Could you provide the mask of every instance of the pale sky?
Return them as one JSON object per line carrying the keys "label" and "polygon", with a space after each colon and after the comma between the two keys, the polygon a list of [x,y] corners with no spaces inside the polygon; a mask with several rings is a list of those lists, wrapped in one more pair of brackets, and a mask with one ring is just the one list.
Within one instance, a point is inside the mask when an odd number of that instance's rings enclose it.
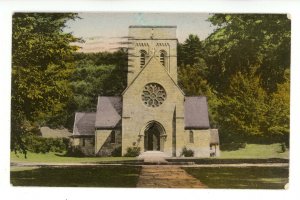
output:
{"label": "pale sky", "polygon": [[76,37],[80,37],[85,40],[85,44],[79,44],[83,48],[79,51],[86,52],[113,51],[120,47],[125,45],[119,43],[123,41],[126,42],[126,37],[128,34],[128,27],[131,25],[177,25],[177,37],[180,43],[182,42],[187,38],[189,34],[195,34],[199,36],[201,40],[205,39],[215,28],[207,20],[210,14],[206,13],[79,13],[79,16],[83,19],[78,19],[75,21],[70,21],[66,24],[70,27],[65,30],[68,32],[72,32]]}

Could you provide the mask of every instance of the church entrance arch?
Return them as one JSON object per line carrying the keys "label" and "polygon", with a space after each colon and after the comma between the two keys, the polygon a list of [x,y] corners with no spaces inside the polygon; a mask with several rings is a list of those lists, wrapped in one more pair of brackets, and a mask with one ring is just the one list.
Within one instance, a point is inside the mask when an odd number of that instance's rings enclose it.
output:
{"label": "church entrance arch", "polygon": [[144,150],[147,151],[163,151],[164,145],[164,140],[165,134],[166,136],[165,130],[161,124],[159,122],[155,121],[152,121],[148,122],[144,130]]}

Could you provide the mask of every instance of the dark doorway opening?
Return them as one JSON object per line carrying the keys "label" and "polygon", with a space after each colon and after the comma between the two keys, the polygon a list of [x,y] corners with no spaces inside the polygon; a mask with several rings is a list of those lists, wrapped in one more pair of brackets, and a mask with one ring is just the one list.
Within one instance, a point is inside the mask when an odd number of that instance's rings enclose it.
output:
{"label": "dark doorway opening", "polygon": [[160,131],[158,127],[154,122],[153,125],[152,123],[146,131],[145,129],[145,134],[144,143],[145,151],[160,151],[161,149],[161,135]]}

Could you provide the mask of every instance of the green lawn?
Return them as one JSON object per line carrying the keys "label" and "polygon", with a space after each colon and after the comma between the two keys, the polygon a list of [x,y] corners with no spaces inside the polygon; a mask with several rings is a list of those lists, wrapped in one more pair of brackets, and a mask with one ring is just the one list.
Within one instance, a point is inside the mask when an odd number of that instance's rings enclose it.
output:
{"label": "green lawn", "polygon": [[53,153],[53,152],[42,154],[41,152],[40,154],[28,152],[27,157],[27,159],[24,158],[24,155],[20,154],[16,155],[13,151],[10,155],[11,157],[11,162],[22,162],[43,163],[95,163],[99,162],[118,161],[123,161],[136,160],[136,158],[130,157],[67,157],[62,153]]}
{"label": "green lawn", "polygon": [[289,152],[288,150],[282,153],[281,147],[279,143],[274,144],[265,145],[259,144],[247,144],[246,147],[238,150],[232,151],[221,151],[221,156],[218,158],[284,158],[288,159],[289,157]]}
{"label": "green lawn", "polygon": [[[11,162],[21,162],[44,163],[90,163],[104,162],[115,161],[128,161],[132,160],[133,161],[138,159],[130,157],[67,157],[62,153],[54,153],[52,152],[44,154],[40,153],[40,154],[28,152],[27,159],[24,158],[24,155],[20,154],[17,155],[13,152],[11,152]],[[220,158],[285,158],[289,159],[289,151],[282,153],[281,150],[280,144],[261,145],[257,144],[247,144],[245,148],[234,151],[222,151]]]}
{"label": "green lawn", "polygon": [[128,167],[124,166],[99,166],[95,167],[87,166],[78,166],[74,167],[55,167],[27,168],[23,170],[18,167],[12,168],[11,173],[11,181],[12,185],[17,186],[46,186],[69,187],[136,187],[137,182],[141,167],[136,167],[132,166]]}
{"label": "green lawn", "polygon": [[240,168],[234,167],[204,167],[198,168],[184,168],[188,173],[198,179],[204,184],[211,188],[225,188],[248,189],[284,189],[285,184],[288,183],[288,176],[289,172],[287,167],[244,167]]}

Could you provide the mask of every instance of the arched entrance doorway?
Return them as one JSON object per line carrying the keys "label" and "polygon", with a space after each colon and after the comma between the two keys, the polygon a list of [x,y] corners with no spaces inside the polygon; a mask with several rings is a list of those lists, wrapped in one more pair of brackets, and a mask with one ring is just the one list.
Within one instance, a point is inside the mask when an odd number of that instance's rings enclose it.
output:
{"label": "arched entrance doorway", "polygon": [[164,139],[166,135],[163,126],[159,123],[155,121],[152,121],[148,123],[144,130],[144,150],[147,151],[163,151],[164,145]]}

